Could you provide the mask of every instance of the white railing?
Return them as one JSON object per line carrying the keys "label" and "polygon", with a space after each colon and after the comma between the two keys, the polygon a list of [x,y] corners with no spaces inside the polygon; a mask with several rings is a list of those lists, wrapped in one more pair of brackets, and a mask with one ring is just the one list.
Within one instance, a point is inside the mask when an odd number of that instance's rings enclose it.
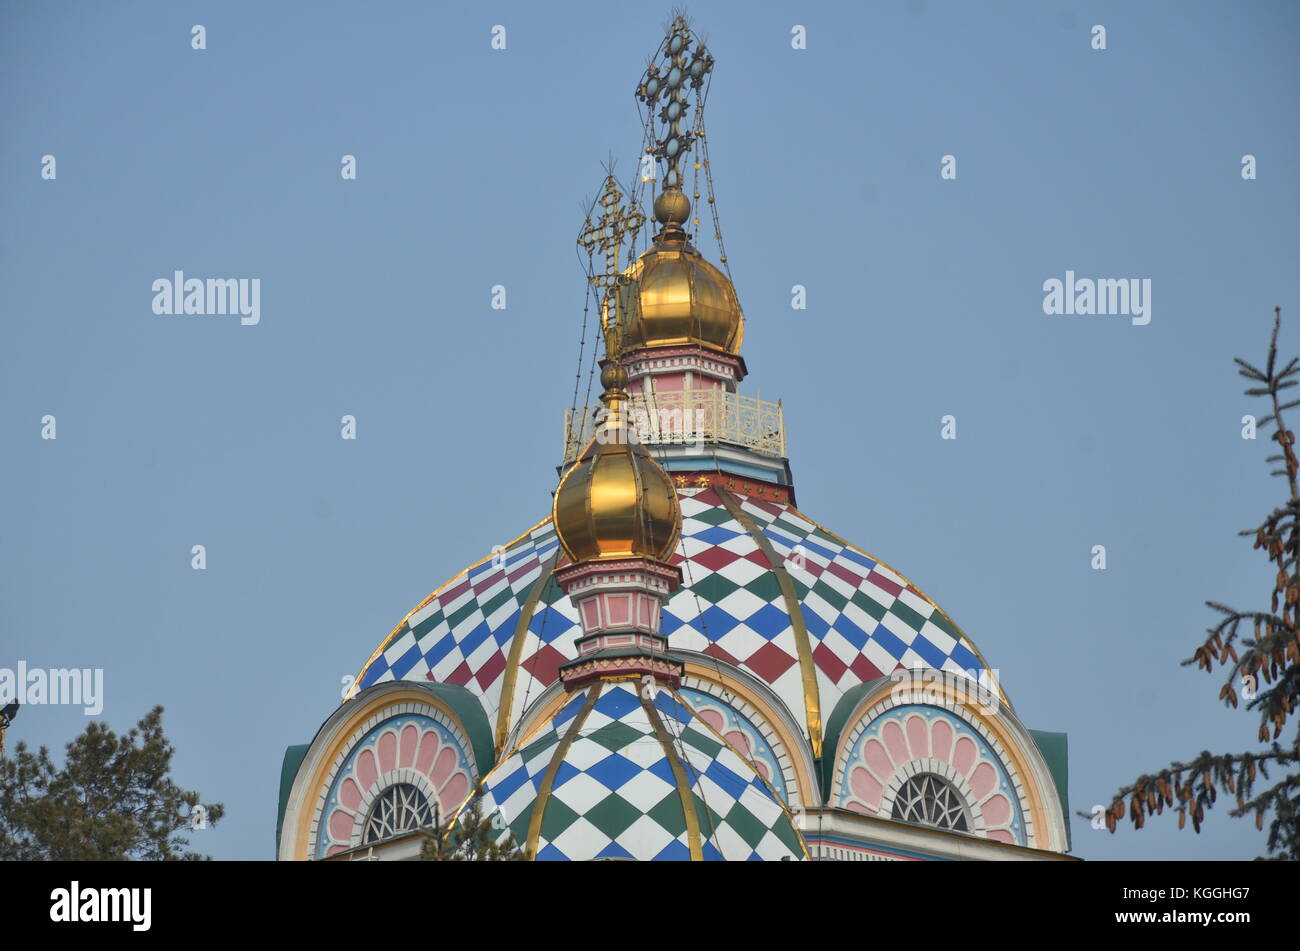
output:
{"label": "white railing", "polygon": [[[629,402],[629,416],[638,440],[649,445],[712,443],[722,442],[741,446],[766,455],[782,458],[786,457],[786,441],[781,404],[716,389],[689,389],[681,391],[631,395]],[[575,411],[565,411],[564,463],[572,462],[594,433],[602,405],[594,404]]]}

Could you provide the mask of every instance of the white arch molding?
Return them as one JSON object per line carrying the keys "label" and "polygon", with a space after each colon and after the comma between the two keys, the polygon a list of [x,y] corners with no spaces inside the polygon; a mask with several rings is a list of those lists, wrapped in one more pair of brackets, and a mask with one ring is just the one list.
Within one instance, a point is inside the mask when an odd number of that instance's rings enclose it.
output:
{"label": "white arch molding", "polygon": [[[946,687],[928,694],[925,702],[916,702],[904,692],[903,697],[893,684],[886,683],[867,697],[854,710],[836,748],[831,786],[831,803],[839,803],[844,798],[851,756],[863,734],[891,713],[903,720],[909,707],[932,707],[944,711],[982,738],[1006,776],[1023,824],[1023,844],[1036,849],[1065,853],[1067,846],[1066,822],[1050,771],[1033,738],[1005,702],[992,711],[983,710]],[[975,795],[968,780],[973,770],[962,771],[940,758],[911,756],[894,771],[884,785],[878,813],[887,819],[898,789],[909,777],[921,772],[931,771],[953,783],[966,800],[972,818],[985,834],[991,826],[979,805],[991,797]]]}
{"label": "white arch molding", "polygon": [[[369,687],[343,703],[318,731],[298,769],[287,800],[277,857],[281,860],[316,859],[329,798],[341,771],[359,743],[385,722],[406,716],[428,719],[442,727],[460,750],[471,790],[480,773],[472,744],[457,717],[430,693],[405,681],[389,681]],[[366,816],[378,795],[395,782],[409,782],[435,802],[438,794],[427,776],[410,766],[398,766],[390,770],[376,770],[376,783],[366,784],[348,838],[349,848],[360,846]]]}

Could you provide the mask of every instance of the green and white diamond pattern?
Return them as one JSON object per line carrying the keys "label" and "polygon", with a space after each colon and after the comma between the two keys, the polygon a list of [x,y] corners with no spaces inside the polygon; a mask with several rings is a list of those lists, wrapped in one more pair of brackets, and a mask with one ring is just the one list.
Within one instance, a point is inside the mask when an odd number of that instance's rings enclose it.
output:
{"label": "green and white diamond pattern", "polygon": [[[760,777],[671,691],[660,687],[653,701],[643,700],[635,683],[621,682],[596,685],[594,701],[585,689],[569,697],[552,719],[490,774],[483,793],[483,814],[496,814],[522,847],[527,845],[536,809],[542,809],[535,846],[537,860],[633,859],[638,860],[690,860],[691,854],[685,801],[696,816],[702,860],[760,860],[803,859],[803,843],[784,808]],[[561,753],[547,797],[540,796],[557,753]],[[663,749],[666,736],[681,773]]]}

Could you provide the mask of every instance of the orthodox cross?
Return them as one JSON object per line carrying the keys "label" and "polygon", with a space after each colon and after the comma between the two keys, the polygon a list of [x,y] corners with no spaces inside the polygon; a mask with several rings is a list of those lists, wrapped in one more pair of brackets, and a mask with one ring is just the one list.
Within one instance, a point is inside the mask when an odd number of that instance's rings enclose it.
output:
{"label": "orthodox cross", "polygon": [[[673,19],[662,44],[652,59],[636,92],[637,98],[648,105],[647,128],[654,146],[646,149],[664,164],[664,188],[681,188],[683,181],[680,166],[682,158],[691,147],[693,130],[681,128],[689,107],[690,92],[694,91],[694,104],[697,114],[703,105],[703,87],[707,76],[713,68],[714,60],[704,44],[691,30],[685,18],[679,15]],[[662,137],[655,131],[656,108]]]}
{"label": "orthodox cross", "polygon": [[644,215],[633,201],[625,208],[622,203],[624,197],[613,175],[607,175],[601,196],[593,206],[592,214],[598,204],[602,211],[595,224],[589,214],[578,237],[578,245],[585,249],[589,258],[600,252],[605,258],[605,271],[598,273],[590,266],[588,280],[596,289],[601,300],[602,324],[605,332],[607,357],[615,360],[620,353],[622,329],[619,325],[617,294],[618,289],[630,281],[623,275],[620,260],[621,249],[628,235],[635,236],[645,222]]}

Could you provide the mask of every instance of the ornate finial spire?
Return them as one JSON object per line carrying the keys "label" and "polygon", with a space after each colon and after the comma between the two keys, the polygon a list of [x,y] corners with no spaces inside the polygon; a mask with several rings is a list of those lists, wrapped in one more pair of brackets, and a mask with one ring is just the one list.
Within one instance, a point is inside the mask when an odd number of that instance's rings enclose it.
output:
{"label": "ornate finial spire", "polygon": [[[689,217],[690,203],[683,191],[682,163],[697,134],[706,91],[706,80],[715,62],[703,42],[691,29],[685,17],[678,13],[669,25],[665,38],[651,60],[636,92],[637,98],[647,105],[647,144],[647,152],[655,157],[662,166],[664,191],[655,202],[656,219],[665,226],[665,232],[677,232]],[[693,127],[686,127],[687,114],[693,108],[696,114]]]}
{"label": "ornate finial spire", "polygon": [[[592,205],[576,242],[588,254],[588,280],[599,298],[606,349],[601,375],[605,411],[592,440],[562,478],[554,496],[553,519],[564,551],[575,565],[609,560],[650,559],[665,578],[678,570],[667,565],[680,533],[680,514],[673,486],[667,475],[638,442],[628,418],[627,372],[620,361],[624,331],[618,297],[620,289],[630,282],[622,262],[634,256],[635,236],[646,220],[633,200],[624,208],[624,196],[612,174],[606,174],[601,195]],[[598,273],[593,259],[598,253],[604,255],[604,270]],[[624,242],[631,238],[627,259],[622,254]]]}
{"label": "ornate finial spire", "polygon": [[[588,254],[588,280],[596,290],[600,302],[602,327],[606,346],[606,360],[618,361],[622,351],[622,329],[619,325],[617,299],[618,289],[628,283],[620,260],[623,243],[631,235],[628,261],[632,256],[636,236],[646,219],[633,199],[625,209],[622,204],[624,196],[612,174],[607,174],[601,196],[593,203],[578,238],[578,243]],[[604,272],[596,273],[591,260],[597,252],[605,256]],[[598,205],[602,212],[594,225],[592,217]]]}

